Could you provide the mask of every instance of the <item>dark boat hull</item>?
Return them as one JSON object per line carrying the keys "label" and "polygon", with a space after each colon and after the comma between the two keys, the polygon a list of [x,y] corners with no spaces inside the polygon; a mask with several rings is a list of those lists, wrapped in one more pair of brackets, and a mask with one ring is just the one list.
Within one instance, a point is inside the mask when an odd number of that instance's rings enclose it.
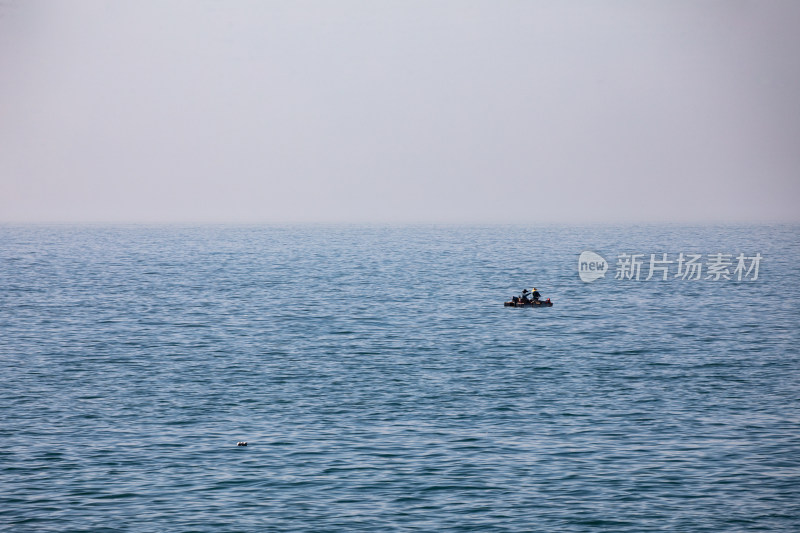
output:
{"label": "dark boat hull", "polygon": [[525,303],[509,301],[504,303],[504,306],[517,307],[552,307],[554,303],[545,301]]}

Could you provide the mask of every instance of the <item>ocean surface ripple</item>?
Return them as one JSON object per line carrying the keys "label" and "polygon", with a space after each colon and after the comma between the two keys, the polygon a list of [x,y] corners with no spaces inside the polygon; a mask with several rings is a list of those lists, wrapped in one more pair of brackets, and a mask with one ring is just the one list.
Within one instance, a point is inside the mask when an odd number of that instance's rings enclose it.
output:
{"label": "ocean surface ripple", "polygon": [[[618,531],[800,531],[800,333],[800,233],[795,226],[616,227],[434,226],[1,226],[0,245],[0,528],[16,531]],[[621,253],[762,253],[759,280],[613,280],[616,254]],[[586,249],[603,254],[613,269],[604,279],[585,284],[577,276],[577,256]],[[506,309],[501,302],[533,285],[556,304],[548,309]]]}

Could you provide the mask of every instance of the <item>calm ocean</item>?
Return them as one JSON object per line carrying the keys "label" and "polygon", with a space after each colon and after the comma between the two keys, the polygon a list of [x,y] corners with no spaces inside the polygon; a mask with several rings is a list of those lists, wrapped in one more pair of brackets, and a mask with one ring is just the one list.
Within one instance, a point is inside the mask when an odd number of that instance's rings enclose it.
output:
{"label": "calm ocean", "polygon": [[[0,527],[12,531],[504,531],[800,531],[800,226],[475,227],[443,226],[0,226]],[[731,254],[730,279],[676,279],[678,254],[703,254]],[[610,264],[606,277],[587,284],[578,277],[578,256],[589,249]],[[505,308],[502,303],[522,289],[534,287],[555,303],[551,309]],[[619,254],[644,254],[640,279],[614,279]],[[738,254],[762,256],[756,280],[752,271],[739,282],[735,270]],[[648,277],[650,254],[668,253],[668,281]]]}

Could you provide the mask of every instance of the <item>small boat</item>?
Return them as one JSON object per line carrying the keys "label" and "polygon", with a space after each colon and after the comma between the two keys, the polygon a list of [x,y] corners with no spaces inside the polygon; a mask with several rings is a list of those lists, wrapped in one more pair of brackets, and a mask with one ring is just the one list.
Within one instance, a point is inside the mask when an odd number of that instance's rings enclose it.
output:
{"label": "small boat", "polygon": [[553,305],[549,298],[543,301],[538,300],[528,301],[524,301],[516,296],[512,298],[512,301],[508,301],[504,303],[504,306],[517,307],[552,307]]}

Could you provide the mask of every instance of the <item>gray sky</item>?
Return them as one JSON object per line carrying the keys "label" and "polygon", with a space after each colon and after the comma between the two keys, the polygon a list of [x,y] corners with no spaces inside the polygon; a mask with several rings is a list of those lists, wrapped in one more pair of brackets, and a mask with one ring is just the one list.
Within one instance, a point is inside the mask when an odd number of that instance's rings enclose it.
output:
{"label": "gray sky", "polygon": [[0,1],[0,222],[595,222],[800,221],[800,2],[794,1],[406,1]]}

